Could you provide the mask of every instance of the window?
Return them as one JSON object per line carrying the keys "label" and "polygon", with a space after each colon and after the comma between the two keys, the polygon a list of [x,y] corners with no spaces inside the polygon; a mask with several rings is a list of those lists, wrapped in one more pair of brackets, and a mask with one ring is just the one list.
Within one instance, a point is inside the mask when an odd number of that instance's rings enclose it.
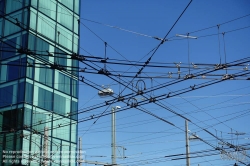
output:
{"label": "window", "polygon": [[25,66],[23,66],[21,65],[26,65],[26,58],[23,58],[21,59],[22,63],[20,64],[19,60],[13,60],[7,63],[5,62],[7,64],[3,64],[5,63],[3,61],[2,64],[0,67],[0,76],[1,82],[9,81],[17,79],[25,76]]}
{"label": "window", "polygon": [[57,82],[58,84],[58,90],[59,90],[68,94],[70,94],[70,78],[67,76],[61,73],[59,73]]}
{"label": "window", "polygon": [[39,73],[39,80],[40,82],[49,86],[52,87],[53,83],[53,78],[52,80],[53,76],[53,70],[45,66],[41,65],[40,64]]}
{"label": "window", "polygon": [[31,125],[31,112],[32,114],[31,109],[28,108],[24,108],[24,125],[29,126]]}
{"label": "window", "polygon": [[78,95],[78,81],[77,81],[73,79],[71,79],[72,81],[72,87],[71,85],[72,89],[72,96],[76,97],[77,99]]}
{"label": "window", "polygon": [[69,9],[73,10],[73,6],[74,0],[59,0],[59,2],[60,2],[64,5],[68,7]]}
{"label": "window", "polygon": [[[12,109],[14,110],[10,110],[3,112],[3,118],[4,116],[3,121],[3,131],[9,130],[13,128],[13,129],[17,129],[17,130],[21,128],[22,126],[22,120],[23,122],[22,116],[23,110],[21,109]],[[12,142],[13,144],[13,141],[9,141]]]}
{"label": "window", "polygon": [[23,82],[21,83],[19,83],[18,92],[18,103],[24,102],[24,98],[25,92],[24,93],[25,89],[25,83]]}
{"label": "window", "polygon": [[24,64],[27,64],[26,72],[26,76],[33,79],[34,75],[33,76],[34,70],[34,65],[33,67],[34,61],[34,60],[28,58],[26,63]]}
{"label": "window", "polygon": [[59,114],[64,115],[66,115],[66,98],[64,98],[64,97],[57,94],[54,94],[54,111]]}
{"label": "window", "polygon": [[71,118],[71,119],[76,120],[77,120],[78,107],[78,103],[74,101],[72,101],[71,104],[72,105],[71,108],[71,115],[72,113]]}
{"label": "window", "polygon": [[32,104],[33,102],[33,85],[29,83],[26,83],[25,94],[25,102]]}
{"label": "window", "polygon": [[47,110],[51,111],[52,109],[52,101],[53,103],[52,96],[52,92],[51,92],[39,87],[38,92],[38,106]]}
{"label": "window", "polygon": [[72,30],[73,26],[73,13],[61,5],[58,5],[58,13],[57,22],[58,22],[69,29]]}
{"label": "window", "polygon": [[[44,59],[47,60],[49,60],[49,56],[48,55],[45,51],[49,51],[49,43],[48,43],[45,41],[39,38],[37,38],[36,48],[36,52],[41,55],[39,55],[39,56]],[[43,55],[45,56],[42,56]]]}
{"label": "window", "polygon": [[37,15],[37,11],[36,11],[31,8],[30,13],[30,28],[34,30],[36,30]]}
{"label": "window", "polygon": [[55,20],[56,12],[56,4],[55,0],[40,0],[39,3],[39,7],[38,9],[45,14],[54,20]]}
{"label": "window", "polygon": [[33,122],[31,123],[36,125],[33,125],[33,129],[34,129],[41,132],[42,131],[44,130],[46,123],[43,122],[46,122],[46,115],[45,111],[43,112],[35,111],[34,109],[33,114]]}
{"label": "window", "polygon": [[22,2],[18,1],[13,1],[7,0],[6,3],[7,1],[6,6],[6,14],[17,10],[22,8]]}
{"label": "window", "polygon": [[66,60],[67,56],[66,53],[57,48],[55,50],[55,63],[63,66],[67,66],[67,58]]}
{"label": "window", "polygon": [[16,104],[17,98],[17,89],[18,85],[17,87],[18,84],[13,84],[15,85],[3,86],[5,87],[0,87],[0,107],[7,106],[9,106],[13,104]]}
{"label": "window", "polygon": [[13,37],[15,38],[12,38],[2,42],[2,50],[6,50],[8,52],[2,51],[1,59],[4,59],[15,56],[16,52],[17,37]]}
{"label": "window", "polygon": [[74,35],[74,39],[73,48],[73,52],[77,53],[78,51],[78,47],[79,37],[76,35]]}
{"label": "window", "polygon": [[53,128],[57,128],[53,130],[53,136],[57,138],[69,141],[70,139],[70,135],[73,134],[77,134],[75,133],[71,133],[70,130],[70,119],[64,118],[61,116],[55,114],[52,116],[54,116],[53,118],[58,120],[54,120],[53,123]]}
{"label": "window", "polygon": [[[0,0],[0,15],[3,15],[5,11],[4,8],[5,10],[5,1],[4,0]],[[0,27],[2,27],[1,25]]]}
{"label": "window", "polygon": [[74,11],[75,13],[79,15],[80,14],[79,11],[80,4],[79,3],[80,0],[75,0]]}
{"label": "window", "polygon": [[5,24],[4,32],[4,36],[8,36],[9,35],[17,32],[21,30],[21,28],[15,24],[11,23],[14,22],[16,23],[17,21],[14,19],[12,18],[16,18],[18,21],[21,27],[22,23],[22,12],[18,12],[17,13],[11,14],[11,16],[7,18],[12,21],[13,22],[11,22],[6,19]]}
{"label": "window", "polygon": [[8,63],[7,64],[7,76],[6,80],[8,81],[13,80],[18,78],[18,75],[19,71],[18,73],[19,69],[19,65],[18,67],[19,63],[19,60],[14,60],[16,61],[12,61]]}
{"label": "window", "polygon": [[72,50],[73,33],[65,28],[59,25],[58,26],[58,30],[60,33],[60,35],[58,35],[58,43],[64,47],[70,50]]}
{"label": "window", "polygon": [[40,13],[38,13],[38,20],[37,31],[46,37],[54,41],[55,39],[55,22],[51,20],[47,17]]}
{"label": "window", "polygon": [[78,34],[79,24],[78,19],[79,21],[79,16],[75,15],[74,16],[74,33]]}

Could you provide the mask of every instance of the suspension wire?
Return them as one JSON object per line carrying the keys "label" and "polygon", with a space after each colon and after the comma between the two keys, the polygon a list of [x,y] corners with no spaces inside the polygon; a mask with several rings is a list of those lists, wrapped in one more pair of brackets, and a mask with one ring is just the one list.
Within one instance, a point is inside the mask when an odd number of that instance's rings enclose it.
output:
{"label": "suspension wire", "polygon": [[[162,119],[161,117],[160,119]],[[102,114],[101,115],[102,117]],[[100,116],[99,117],[100,119]],[[97,116],[97,118],[98,118],[98,117]],[[85,121],[85,120],[84,119],[84,121]],[[57,126],[57,128],[58,128],[58,127]],[[208,131],[207,130],[207,132],[208,132]]]}

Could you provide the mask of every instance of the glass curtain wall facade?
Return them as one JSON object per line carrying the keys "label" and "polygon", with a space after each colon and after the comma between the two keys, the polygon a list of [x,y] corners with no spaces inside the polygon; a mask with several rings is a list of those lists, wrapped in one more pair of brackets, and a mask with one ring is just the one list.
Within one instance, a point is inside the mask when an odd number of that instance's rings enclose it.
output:
{"label": "glass curtain wall facade", "polygon": [[[79,22],[80,0],[0,0],[0,88],[0,162],[2,166],[11,165],[32,165],[30,166],[43,165],[44,161],[46,165],[76,165],[75,156],[72,152],[76,151],[77,143],[77,124],[78,90],[78,61],[71,58],[72,53],[78,54],[79,30]],[[15,158],[7,158],[5,155],[10,152],[15,152]]]}

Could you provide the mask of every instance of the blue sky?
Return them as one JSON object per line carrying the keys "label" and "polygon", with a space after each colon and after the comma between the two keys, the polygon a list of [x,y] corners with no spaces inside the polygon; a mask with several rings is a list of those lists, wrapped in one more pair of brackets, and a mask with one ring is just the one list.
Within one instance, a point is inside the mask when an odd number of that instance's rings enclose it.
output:
{"label": "blue sky", "polygon": [[[109,59],[123,60],[137,62],[144,62],[152,55],[151,50],[161,42],[152,37],[163,38],[190,1],[184,0],[180,1],[160,0],[152,1],[148,0],[140,1],[91,0],[83,0],[81,3],[80,54],[104,57],[104,41],[108,43],[106,55]],[[181,71],[183,75],[188,74],[188,69],[183,66],[192,66],[191,62],[195,64],[213,64],[209,66],[203,65],[196,66],[211,71],[215,64],[230,62],[249,57],[250,49],[250,2],[246,0],[220,0],[202,1],[194,0],[190,5],[167,37],[168,41],[164,42],[152,57],[151,63],[165,65],[174,67],[176,63],[181,62]],[[190,141],[190,152],[196,152],[190,156],[195,158],[190,159],[191,165],[232,165],[237,161],[231,160],[222,160],[220,154],[210,156],[214,151],[203,153],[214,148],[207,144],[217,147],[219,141],[203,130],[204,128],[221,139],[235,145],[250,144],[250,119],[249,105],[250,83],[241,76],[242,80],[229,80],[163,100],[159,102],[191,120],[188,129],[195,133],[207,143],[200,141]],[[185,156],[170,157],[166,158],[165,156],[185,153],[185,120],[155,104],[149,103],[141,107],[174,124],[175,127],[133,108],[116,113],[117,123],[117,146],[122,146],[127,149],[125,153],[126,159],[117,159],[117,163],[125,166],[138,165],[169,165],[173,166],[185,165],[185,159],[171,160]],[[79,135],[83,140],[83,148],[86,160],[105,162],[111,162],[111,115],[101,117],[94,125],[95,120],[85,121],[78,125]],[[145,67],[141,75],[149,78],[143,79],[147,89],[162,84],[178,80],[166,78],[168,72],[173,72],[172,77],[177,78],[177,68],[157,68]],[[79,109],[86,110],[92,106],[103,103],[113,98],[100,98],[96,89],[80,82],[79,101]],[[190,79],[155,91],[148,95],[155,96],[178,91],[185,88],[207,82],[212,80],[207,77],[204,79]],[[91,80],[99,88],[103,85],[110,86],[114,91],[116,95],[124,88],[115,81],[103,75],[81,73],[87,80]],[[107,68],[110,72],[134,76],[141,67],[107,64]],[[110,111],[112,106],[120,106],[125,109],[126,104],[118,102],[111,105],[90,111],[79,115],[79,119],[99,114],[105,110]],[[229,70],[221,70],[213,74],[223,75],[227,73],[231,74],[246,71],[242,69],[250,62],[233,67]],[[198,39],[187,39],[176,37],[176,34],[188,34],[198,37]],[[103,68],[104,64],[86,62],[98,69]],[[129,82],[133,79],[121,77],[121,82]],[[122,94],[127,94],[133,92],[127,87]],[[152,82],[150,77],[164,75],[164,78],[154,78]],[[227,133],[245,132],[239,136]],[[190,68],[191,73],[198,72],[197,68]],[[87,66],[81,63],[81,67],[87,67],[87,71],[93,71]],[[142,96],[137,96],[137,100],[141,102]],[[135,78],[133,82],[135,84],[139,79]],[[220,24],[219,31],[216,25]],[[112,77],[118,81],[117,77]],[[246,162],[250,162],[248,157]]]}

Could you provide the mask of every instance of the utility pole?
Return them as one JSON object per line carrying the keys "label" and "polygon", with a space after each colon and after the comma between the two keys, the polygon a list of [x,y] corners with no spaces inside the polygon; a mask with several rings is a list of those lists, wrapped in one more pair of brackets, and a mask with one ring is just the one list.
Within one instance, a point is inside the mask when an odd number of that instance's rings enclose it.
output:
{"label": "utility pole", "polygon": [[116,128],[116,124],[115,119],[116,121],[115,116],[115,107],[112,107],[112,115],[111,119],[112,133],[111,132],[112,141],[111,145],[112,151],[111,160],[112,158],[112,165],[115,165],[116,163],[116,142],[115,144],[116,140],[116,130],[115,132]]}
{"label": "utility pole", "polygon": [[112,153],[111,157],[112,161],[112,165],[116,165],[116,114],[115,112],[116,110],[122,108],[119,106],[114,106],[116,107],[112,107],[111,111],[112,111],[111,121],[112,131],[111,135],[112,139],[111,145],[112,149]]}
{"label": "utility pole", "polygon": [[[82,161],[83,160],[82,157],[82,141],[81,137],[79,137],[78,144],[79,153],[78,154],[78,161]],[[82,166],[82,163],[80,162],[77,163],[79,164],[77,165]]]}
{"label": "utility pole", "polygon": [[43,152],[43,163],[44,161],[43,165],[46,166],[47,166],[48,156],[48,128],[46,127],[44,127],[44,137]]}
{"label": "utility pole", "polygon": [[189,149],[189,143],[188,130],[189,132],[188,127],[188,122],[189,121],[185,120],[185,129],[186,143],[186,166],[190,166],[190,163],[189,152],[190,154]]}

